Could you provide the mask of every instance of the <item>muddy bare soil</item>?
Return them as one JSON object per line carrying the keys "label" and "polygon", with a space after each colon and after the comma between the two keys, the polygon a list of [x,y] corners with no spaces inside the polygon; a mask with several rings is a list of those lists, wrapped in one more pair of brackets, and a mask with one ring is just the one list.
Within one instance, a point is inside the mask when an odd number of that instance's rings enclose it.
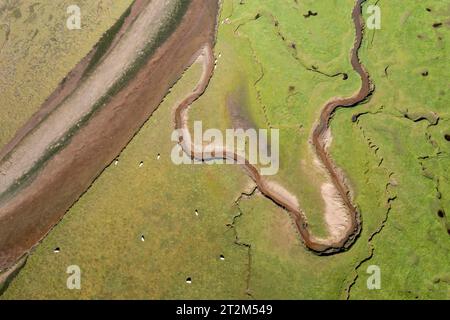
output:
{"label": "muddy bare soil", "polygon": [[53,226],[57,224],[67,211],[88,188],[104,169],[118,155],[157,108],[168,91],[192,62],[192,57],[207,43],[213,45],[217,17],[219,6],[218,1],[192,0],[182,20],[177,28],[130,82],[90,119],[88,123],[77,132],[65,148],[51,158],[39,172],[33,181],[0,207],[0,270],[10,267],[42,239]]}

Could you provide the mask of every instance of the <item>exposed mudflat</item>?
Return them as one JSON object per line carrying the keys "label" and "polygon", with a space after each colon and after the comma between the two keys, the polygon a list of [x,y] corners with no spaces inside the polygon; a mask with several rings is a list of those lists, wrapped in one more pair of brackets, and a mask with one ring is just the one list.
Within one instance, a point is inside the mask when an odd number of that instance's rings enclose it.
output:
{"label": "exposed mudflat", "polygon": [[[87,189],[108,164],[112,162],[159,105],[171,86],[177,81],[184,71],[192,62],[192,58],[205,43],[213,44],[218,10],[218,1],[192,0],[177,28],[142,67],[134,78],[91,117],[76,133],[65,147],[47,161],[33,179],[11,198],[0,205],[0,270],[11,266],[41,240],[62,217],[68,209]],[[89,112],[89,108],[122,73],[163,23],[163,18],[173,1],[150,1],[140,12],[133,11],[137,16],[136,20],[125,33],[119,32],[121,39],[91,74],[89,78],[78,85],[76,91],[65,101],[72,107],[58,108],[35,128],[30,127],[23,132],[30,132],[21,139],[17,139],[10,150],[9,159],[15,168],[6,170],[8,179],[2,181],[1,190],[5,190],[12,181],[26,171],[26,167],[32,166],[37,156],[41,153],[85,113]],[[34,156],[30,159],[12,160],[29,152]],[[139,1],[134,5],[143,5]]]}
{"label": "exposed mudflat", "polygon": [[169,22],[170,15],[174,12],[174,8],[177,2],[173,1],[152,1],[144,6],[134,22],[120,39],[112,50],[97,67],[92,75],[79,84],[75,90],[49,112],[45,112],[45,121],[35,122],[28,125],[25,135],[21,134],[21,139],[15,139],[14,144],[9,144],[7,149],[0,153],[0,170],[4,176],[0,182],[0,194],[8,190],[11,185],[34,166],[55,143],[60,139],[87,114],[93,109],[95,105],[122,76],[125,71],[130,67],[147,44],[154,39],[163,25]]}

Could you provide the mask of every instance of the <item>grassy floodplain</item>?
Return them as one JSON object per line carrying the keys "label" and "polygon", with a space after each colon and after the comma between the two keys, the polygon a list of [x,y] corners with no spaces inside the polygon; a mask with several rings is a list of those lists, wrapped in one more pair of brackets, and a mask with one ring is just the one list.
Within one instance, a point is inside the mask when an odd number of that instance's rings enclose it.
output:
{"label": "grassy floodplain", "polygon": [[[355,193],[355,201],[362,213],[363,225],[362,234],[350,251],[329,257],[319,257],[304,249],[287,214],[257,193],[234,203],[241,193],[249,190],[249,181],[239,169],[231,166],[174,166],[169,158],[171,149],[172,107],[194,87],[200,76],[199,65],[190,68],[159,109],[118,159],[117,167],[113,163],[29,258],[27,264],[4,295],[4,299],[23,298],[277,298],[294,299],[449,298],[449,237],[450,192],[448,171],[450,143],[443,137],[450,132],[448,87],[443,74],[448,68],[448,43],[450,7],[436,1],[405,0],[405,6],[381,0],[382,29],[366,33],[360,55],[376,86],[375,94],[368,102],[353,109],[339,110],[332,121],[333,142],[331,152],[338,165],[345,171]],[[323,206],[318,189],[324,178],[314,167],[308,141],[312,127],[324,103],[332,97],[350,95],[359,88],[359,82],[349,63],[349,51],[353,44],[354,28],[351,20],[352,0],[289,1],[267,0],[224,0],[216,48],[218,67],[205,95],[191,107],[190,121],[203,120],[204,126],[225,129],[233,125],[226,104],[229,95],[238,95],[243,114],[258,128],[280,128],[281,171],[273,179],[297,196],[316,233],[325,234],[322,216]],[[82,291],[66,290],[66,267],[73,264],[79,265],[83,271]],[[382,273],[382,290],[369,291],[366,286],[368,265],[378,265]],[[310,9],[318,15],[304,18]],[[445,24],[438,28],[432,28],[439,20]],[[190,276],[193,284],[185,283]]]}

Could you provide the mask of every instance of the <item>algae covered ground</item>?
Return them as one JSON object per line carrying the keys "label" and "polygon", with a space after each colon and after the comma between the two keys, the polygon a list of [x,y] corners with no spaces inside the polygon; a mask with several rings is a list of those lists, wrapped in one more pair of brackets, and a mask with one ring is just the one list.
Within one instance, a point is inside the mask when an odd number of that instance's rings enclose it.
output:
{"label": "algae covered ground", "polygon": [[[367,0],[363,6],[364,17],[369,19],[368,7],[376,4],[381,10],[381,30],[365,30],[360,56],[374,84],[375,91],[367,101],[350,109],[338,109],[331,121],[332,140],[330,154],[347,177],[362,218],[362,232],[350,250],[336,255],[319,256],[305,249],[289,214],[256,191],[251,181],[238,166],[212,165],[174,165],[170,158],[172,149],[173,111],[177,103],[196,86],[201,74],[201,64],[191,66],[135,138],[31,254],[26,263],[0,299],[49,298],[88,299],[127,298],[152,299],[450,299],[450,141],[450,105],[448,74],[450,63],[450,5],[442,1],[403,0],[402,5],[386,0]],[[360,79],[349,64],[355,31],[351,16],[355,0],[223,0],[221,8],[216,46],[217,68],[205,94],[193,104],[189,113],[189,124],[202,119],[204,128],[232,128],[236,111],[251,127],[280,129],[280,172],[271,178],[297,197],[315,234],[326,236],[327,230],[323,215],[325,205],[320,194],[320,186],[327,178],[316,165],[309,139],[322,107],[332,97],[349,96],[359,89]],[[72,54],[45,55],[54,62],[32,62],[38,54],[23,53],[25,47],[38,52],[43,47],[25,42],[17,48],[0,45],[1,55],[7,57],[7,50],[22,52],[15,58],[22,71],[9,76],[11,82],[24,84],[24,91],[9,83],[1,93],[10,108],[0,108],[0,145],[5,144],[19,125],[25,121],[77,61],[85,55],[110,25],[123,14],[131,1],[115,1],[103,23],[86,21],[92,36],[78,35],[65,45],[72,45],[84,37],[83,49]],[[67,290],[67,266],[78,265],[82,272],[82,290]],[[15,7],[28,13],[23,1],[8,1],[0,8],[1,20],[16,21]],[[370,266],[377,266],[381,273],[381,288],[370,290],[367,285]],[[51,41],[54,36],[50,29],[39,33],[40,42]],[[40,91],[36,85],[44,74],[54,74]],[[47,4],[42,9],[48,16],[57,9]],[[88,1],[85,6],[96,6],[108,1]],[[30,28],[26,22],[17,20],[21,28]],[[238,109],[230,109],[230,101],[235,101]],[[33,100],[29,90],[40,93]],[[7,70],[1,59],[0,72]],[[39,72],[27,73],[35,65]]]}

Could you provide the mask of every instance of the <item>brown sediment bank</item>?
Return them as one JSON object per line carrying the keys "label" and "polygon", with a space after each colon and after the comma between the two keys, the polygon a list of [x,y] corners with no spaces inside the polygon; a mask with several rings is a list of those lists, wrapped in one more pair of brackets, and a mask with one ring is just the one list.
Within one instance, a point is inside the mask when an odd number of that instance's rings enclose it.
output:
{"label": "brown sediment bank", "polygon": [[[143,65],[132,79],[100,108],[79,128],[63,148],[48,159],[34,176],[15,193],[0,204],[0,271],[10,267],[40,241],[63,216],[66,212],[89,187],[102,171],[123,149],[160,104],[169,89],[180,77],[184,71],[192,62],[192,58],[205,43],[213,45],[219,1],[190,0],[182,17],[176,28]],[[81,76],[90,60],[88,56],[72,74],[70,82],[64,86],[43,106],[44,110],[27,124],[3,154],[13,154],[16,148],[32,133],[36,131],[33,125],[46,122],[45,115],[56,107],[57,103],[50,101],[63,101],[66,96],[73,94],[74,88],[79,88],[85,80]],[[164,1],[143,1],[136,1],[135,7],[146,3],[150,5]],[[146,9],[144,4],[142,11],[133,9],[130,17],[138,16]],[[123,29],[116,36],[124,36]],[[140,40],[139,35],[130,38]],[[91,74],[97,73],[95,68]]]}
{"label": "brown sediment bank", "polygon": [[[13,149],[34,129],[54,110],[77,89],[92,60],[97,53],[98,48],[96,45],[70,72],[61,82],[51,95],[46,100],[39,109],[16,133],[12,140],[7,143],[4,147],[0,149],[0,160],[4,160]],[[110,45],[108,50],[102,56],[106,56],[121,38],[124,33],[135,20],[138,15],[147,4],[149,0],[135,0],[135,1],[130,8],[130,13],[124,20],[123,24]]]}
{"label": "brown sediment bank", "polygon": [[[313,130],[311,141],[321,165],[325,168],[336,191],[351,216],[344,233],[340,238],[329,241],[315,238],[310,232],[306,218],[295,202],[287,198],[283,190],[275,188],[271,183],[261,176],[257,168],[235,153],[222,146],[214,146],[213,150],[209,150],[206,157],[202,146],[196,146],[192,143],[187,122],[187,113],[190,105],[204,93],[214,73],[214,58],[211,46],[207,44],[199,54],[204,66],[204,71],[198,85],[193,92],[186,97],[177,107],[175,113],[175,128],[181,132],[179,142],[183,149],[191,158],[203,161],[211,160],[211,158],[230,159],[240,163],[257,186],[260,192],[279,206],[287,210],[292,216],[299,232],[307,248],[319,254],[333,254],[348,249],[359,234],[361,227],[361,222],[358,210],[352,203],[350,191],[345,183],[344,178],[335,165],[327,152],[327,142],[329,138],[329,121],[335,111],[342,107],[352,107],[365,100],[372,92],[373,88],[368,74],[359,59],[358,52],[362,42],[364,26],[362,15],[362,3],[366,0],[357,0],[352,15],[356,31],[355,41],[351,53],[351,64],[360,77],[362,82],[360,90],[352,96],[347,98],[332,98],[322,109],[319,120]],[[326,203],[332,208],[337,208],[331,204]]]}
{"label": "brown sediment bank", "polygon": [[[76,89],[46,115],[45,120],[38,123],[15,145],[13,150],[0,159],[0,171],[2,175],[0,182],[0,203],[4,202],[5,198],[11,197],[33,175],[39,170],[46,161],[61,150],[74,133],[91,118],[94,113],[105,105],[136,73],[148,57],[163,41],[178,22],[180,14],[185,11],[189,2],[182,2],[178,0],[156,1],[148,1],[126,32],[113,48],[110,53],[100,59],[95,54],[95,61],[99,60],[95,67],[95,72],[91,71],[91,62],[89,66],[91,72],[79,82]],[[98,51],[102,53],[105,49]]]}

